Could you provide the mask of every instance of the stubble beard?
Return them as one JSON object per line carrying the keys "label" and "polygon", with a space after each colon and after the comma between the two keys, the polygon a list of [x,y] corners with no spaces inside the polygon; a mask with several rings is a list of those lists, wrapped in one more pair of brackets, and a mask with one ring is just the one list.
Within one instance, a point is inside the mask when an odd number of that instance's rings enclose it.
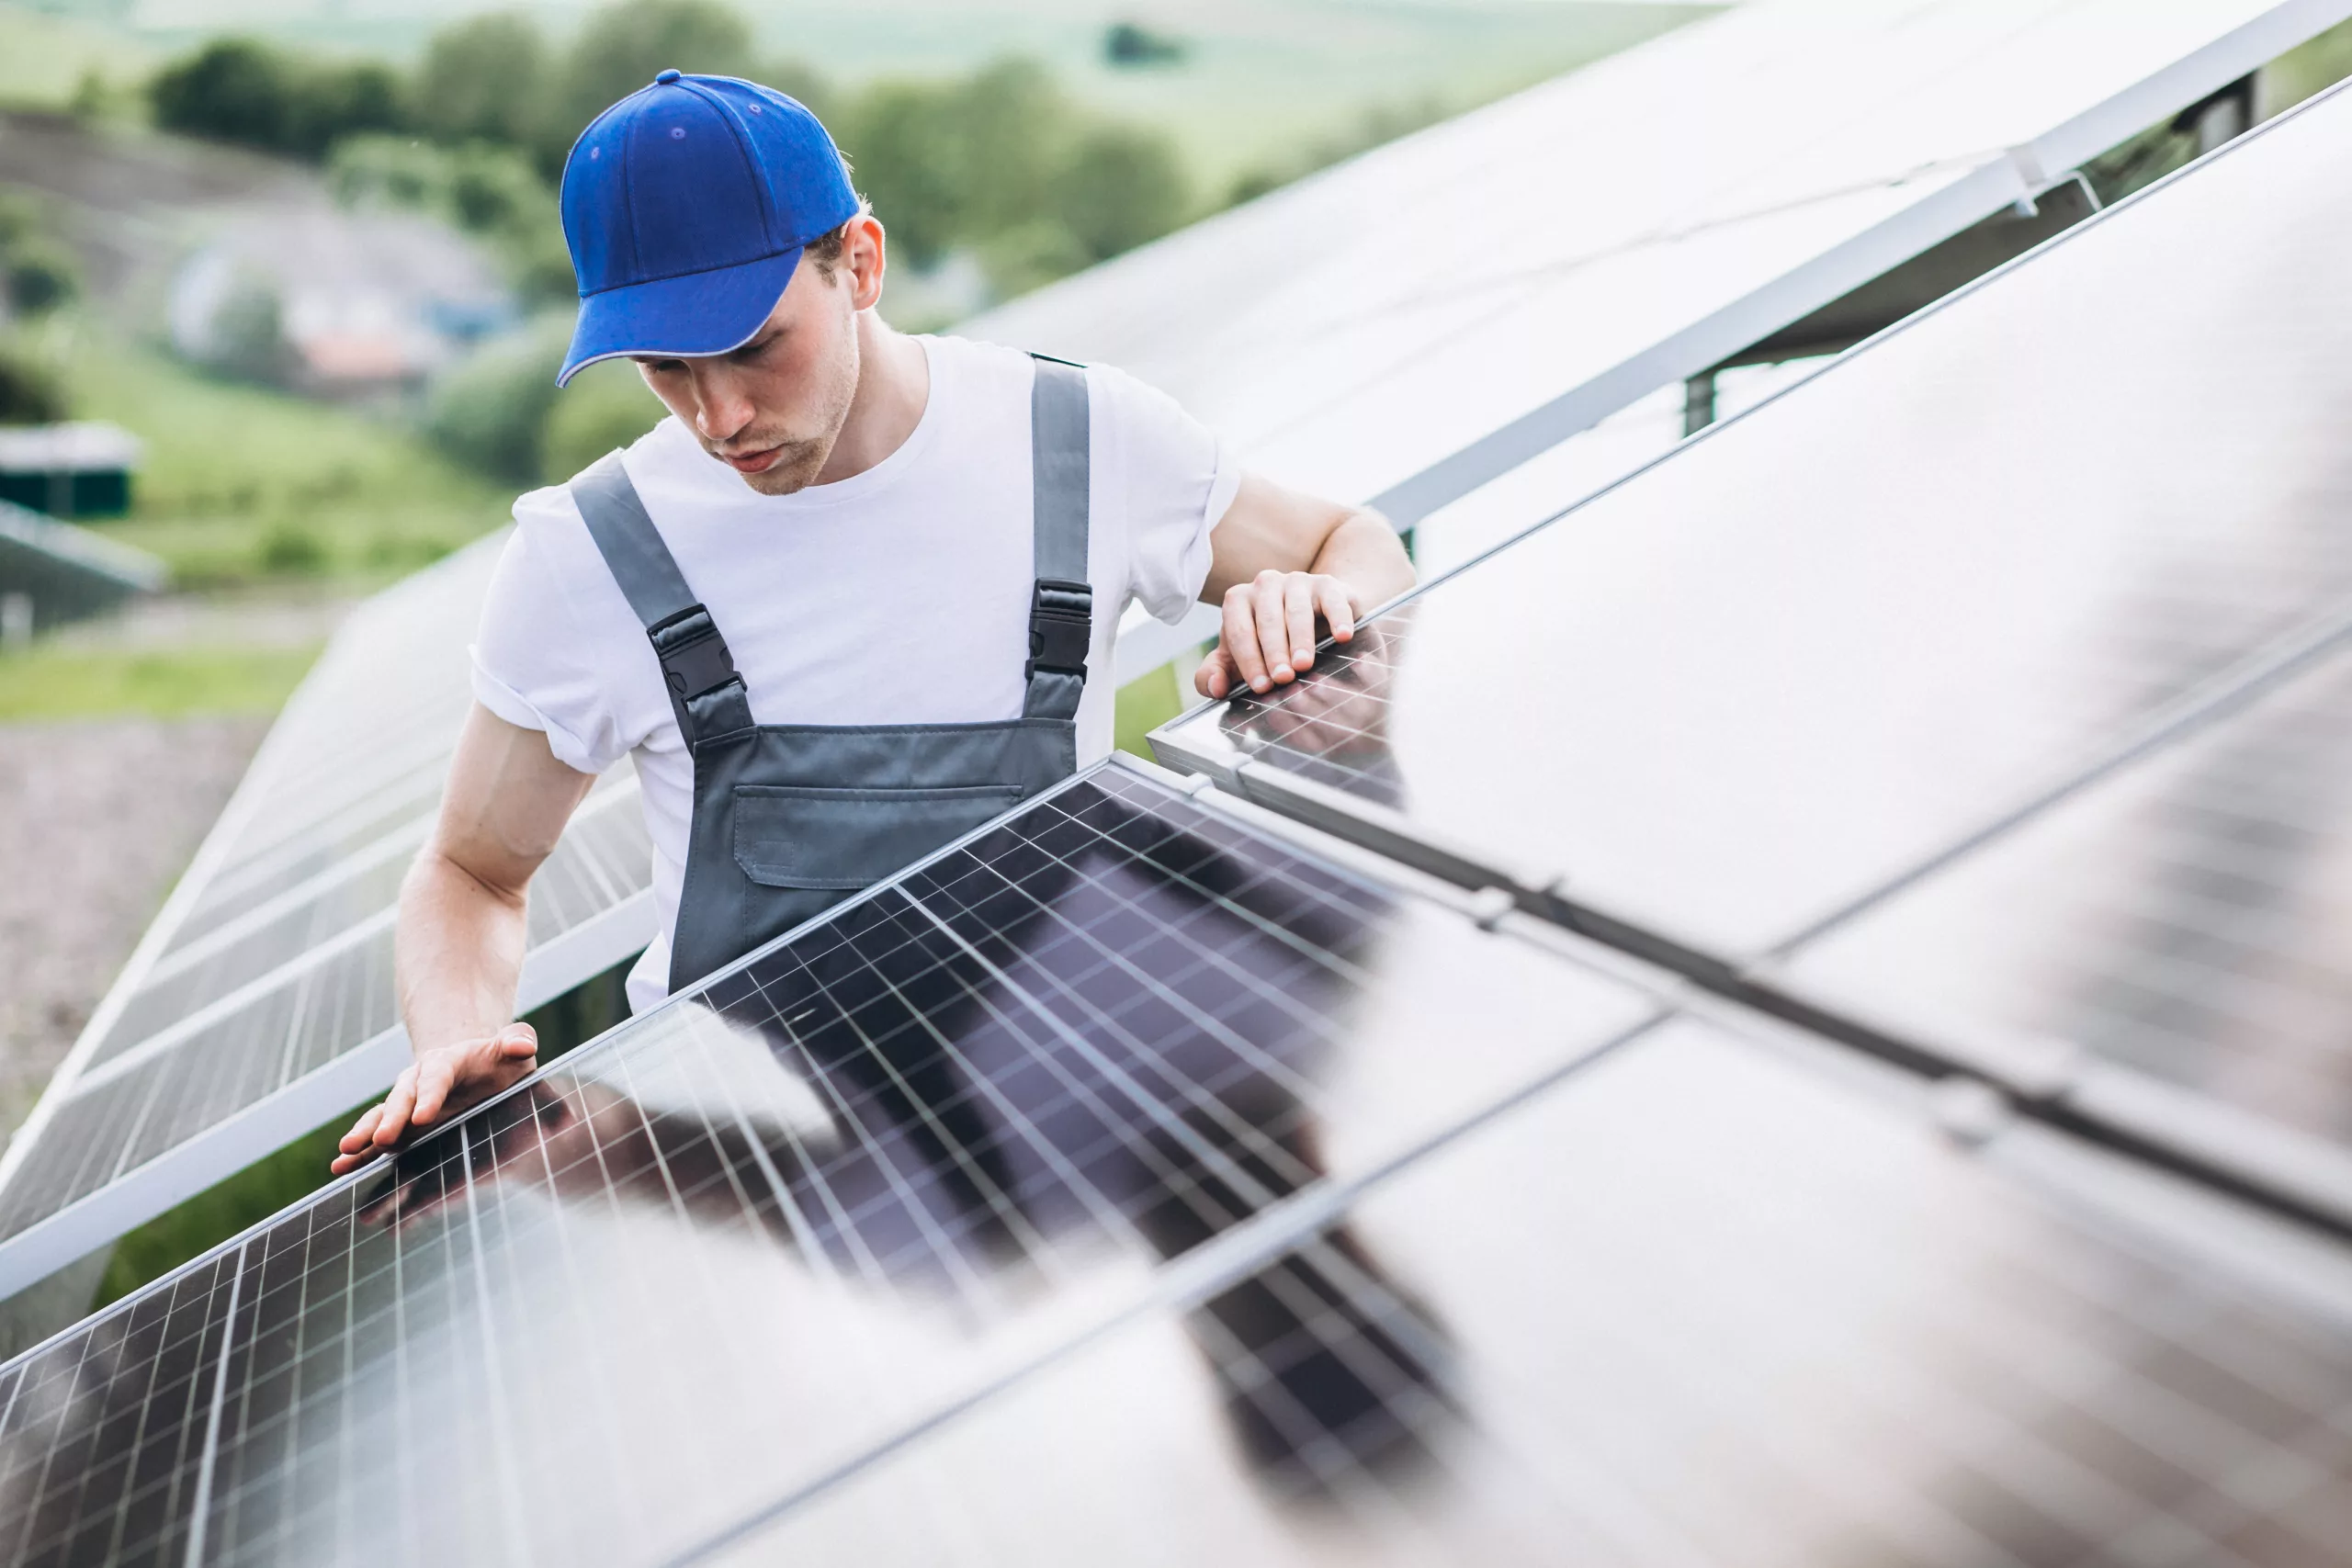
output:
{"label": "stubble beard", "polygon": [[779,443],[785,448],[774,465],[760,472],[739,475],[751,489],[763,495],[780,496],[795,493],[815,483],[836,446],[850,412],[859,380],[859,347],[854,329],[847,336],[844,352],[833,359],[820,408],[822,434],[797,440],[786,437]]}

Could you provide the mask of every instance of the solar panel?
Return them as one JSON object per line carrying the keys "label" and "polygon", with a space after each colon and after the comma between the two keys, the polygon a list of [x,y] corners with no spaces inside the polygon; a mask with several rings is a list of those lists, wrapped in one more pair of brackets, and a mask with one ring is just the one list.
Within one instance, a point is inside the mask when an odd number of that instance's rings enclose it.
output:
{"label": "solar panel", "polygon": [[[189,1540],[192,1562],[319,1561],[379,1529],[401,1561],[657,1560],[1057,1352],[1168,1279],[1324,1214],[1334,1195],[1383,1175],[1639,1030],[1661,1005],[1654,993],[1569,955],[1538,931],[1485,929],[1443,888],[1305,848],[1114,761],[548,1070],[535,1084],[375,1171],[342,1182],[210,1258],[18,1360],[19,1396],[0,1419],[0,1553],[32,1563]],[[208,1422],[213,1439],[147,1443],[154,1322],[175,1303],[188,1322],[165,1397]]]}
{"label": "solar panel", "polygon": [[[1401,525],[1413,523],[1650,393],[1702,371],[2047,185],[2114,144],[2222,87],[2352,11],[2352,5],[2250,0],[1750,0],[1746,5],[1352,160],[974,319],[966,333],[1121,367],[1176,397],[1250,467],[1317,493],[1378,505]],[[1121,676],[1137,675],[1216,627],[1204,618],[1179,639],[1134,626]]]}
{"label": "solar panel", "polygon": [[2352,260],[2352,214],[2338,198],[2352,101],[2338,95],[2279,121],[1478,562],[1417,592],[1293,688],[1195,711],[1154,735],[1160,755],[1464,881],[1514,888],[1532,908],[1610,920],[1733,967],[1758,959],[2256,681],[2272,677],[2352,629],[2352,536],[2345,532],[2339,410],[2352,393],[2352,321],[2332,308],[2333,280]]}
{"label": "solar panel", "polygon": [[[398,884],[431,826],[449,754],[470,700],[463,649],[497,552],[495,540],[474,546],[357,608],[280,717],[238,794],[0,1165],[0,1297],[63,1267],[388,1086],[409,1057],[391,979],[392,927]],[[520,1003],[527,1010],[641,949],[650,931],[650,856],[633,778],[619,770],[598,783],[533,886]]]}
{"label": "solar panel", "polygon": [[2343,1562],[2352,1475],[2352,1257],[2280,1239],[2256,1261],[2216,1255],[2197,1207],[2124,1182],[2121,1171],[2046,1135],[2014,1134],[1978,1155],[1940,1137],[1917,1089],[1864,1083],[1713,1024],[1685,1020],[1619,1051],[1361,1198],[1327,1227],[1280,1254],[1197,1280],[969,1412],[876,1454],[833,1486],[709,1543],[755,1561],[895,1562],[1607,1563],[2313,1563]]}
{"label": "solar panel", "polygon": [[2352,1220],[2352,968],[2345,960],[2352,827],[2352,654],[2342,654],[2045,812],[1809,943],[1772,973],[1771,984],[1920,1045],[1957,1055],[1977,1049],[2056,1062],[2059,1071],[2044,1092],[2132,1124],[2231,1150],[2235,1160],[2290,1170]]}

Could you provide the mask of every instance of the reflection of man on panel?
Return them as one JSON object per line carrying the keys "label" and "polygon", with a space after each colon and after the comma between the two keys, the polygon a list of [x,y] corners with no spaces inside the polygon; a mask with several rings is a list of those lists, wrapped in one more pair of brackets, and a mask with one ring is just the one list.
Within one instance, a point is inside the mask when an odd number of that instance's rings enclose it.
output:
{"label": "reflection of man on panel", "polygon": [[417,1062],[344,1141],[344,1169],[529,1070],[536,1041],[513,1017],[527,884],[597,773],[633,754],[642,785],[663,928],[629,982],[638,1007],[689,983],[1108,751],[1112,633],[1131,599],[1171,619],[1196,595],[1224,604],[1224,637],[1195,679],[1204,695],[1285,683],[1311,661],[1319,620],[1344,641],[1359,612],[1410,584],[1410,566],[1384,520],[1238,471],[1212,435],[1166,399],[1125,377],[956,339],[901,336],[879,320],[886,243],[822,127],[792,99],[743,82],[667,72],[583,131],[563,174],[562,213],[583,303],[563,378],[601,358],[631,357],[673,417],[570,483],[525,496],[475,646],[477,704],[459,743],[437,828],[403,889],[398,940],[401,1003]]}
{"label": "reflection of man on panel", "polygon": [[[1325,1179],[1319,1124],[1297,1086],[1330,1080],[1354,1029],[1343,966],[1378,964],[1361,904],[1335,900],[1099,797],[1078,809],[1103,837],[1066,852],[1023,854],[1011,829],[978,840],[970,864],[931,899],[946,928],[887,892],[703,993],[725,1022],[696,1025],[760,1037],[775,1068],[805,1083],[830,1126],[817,1134],[739,1110],[641,1103],[619,1092],[609,1057],[550,1076],[483,1114],[462,1163],[429,1143],[401,1157],[365,1211],[370,1222],[402,1224],[500,1176],[602,1209],[621,1195],[673,1218],[684,1208],[726,1226],[745,1217],[745,1194],[776,1195],[750,1208],[778,1245],[865,1284],[912,1293],[973,1275],[1040,1267],[1071,1233],[1100,1233],[1165,1260],[1187,1254]],[[1248,1458],[1283,1493],[1313,1492],[1363,1468],[1412,1463],[1446,1416],[1444,1332],[1343,1222],[1302,1238],[1201,1301],[1184,1317]],[[1106,1003],[1103,952],[1080,934],[1142,928],[1189,959]],[[1262,932],[1279,932],[1336,957],[1267,977]]]}

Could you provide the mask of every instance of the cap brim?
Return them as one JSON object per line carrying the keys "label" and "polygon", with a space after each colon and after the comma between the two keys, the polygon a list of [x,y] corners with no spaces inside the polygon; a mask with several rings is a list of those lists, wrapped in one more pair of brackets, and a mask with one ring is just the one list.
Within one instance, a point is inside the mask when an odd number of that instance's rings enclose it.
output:
{"label": "cap brim", "polygon": [[795,273],[803,247],[737,265],[605,290],[582,300],[571,345],[556,382],[560,387],[589,364],[621,356],[696,357],[726,353],[747,342],[769,318]]}

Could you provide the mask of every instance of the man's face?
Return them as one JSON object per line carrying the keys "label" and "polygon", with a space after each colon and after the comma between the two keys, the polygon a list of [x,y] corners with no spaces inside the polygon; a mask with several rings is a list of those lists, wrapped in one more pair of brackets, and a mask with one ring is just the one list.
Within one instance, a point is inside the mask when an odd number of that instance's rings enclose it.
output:
{"label": "man's face", "polygon": [[[869,291],[855,257],[846,254],[828,276],[806,255],[766,323],[744,344],[728,354],[704,357],[636,360],[646,383],[711,455],[736,468],[753,490],[771,496],[793,493],[817,480],[844,425],[858,382],[860,362],[856,321],[861,297]],[[877,231],[872,289],[878,296],[879,276]],[[861,250],[854,224],[850,252]]]}

